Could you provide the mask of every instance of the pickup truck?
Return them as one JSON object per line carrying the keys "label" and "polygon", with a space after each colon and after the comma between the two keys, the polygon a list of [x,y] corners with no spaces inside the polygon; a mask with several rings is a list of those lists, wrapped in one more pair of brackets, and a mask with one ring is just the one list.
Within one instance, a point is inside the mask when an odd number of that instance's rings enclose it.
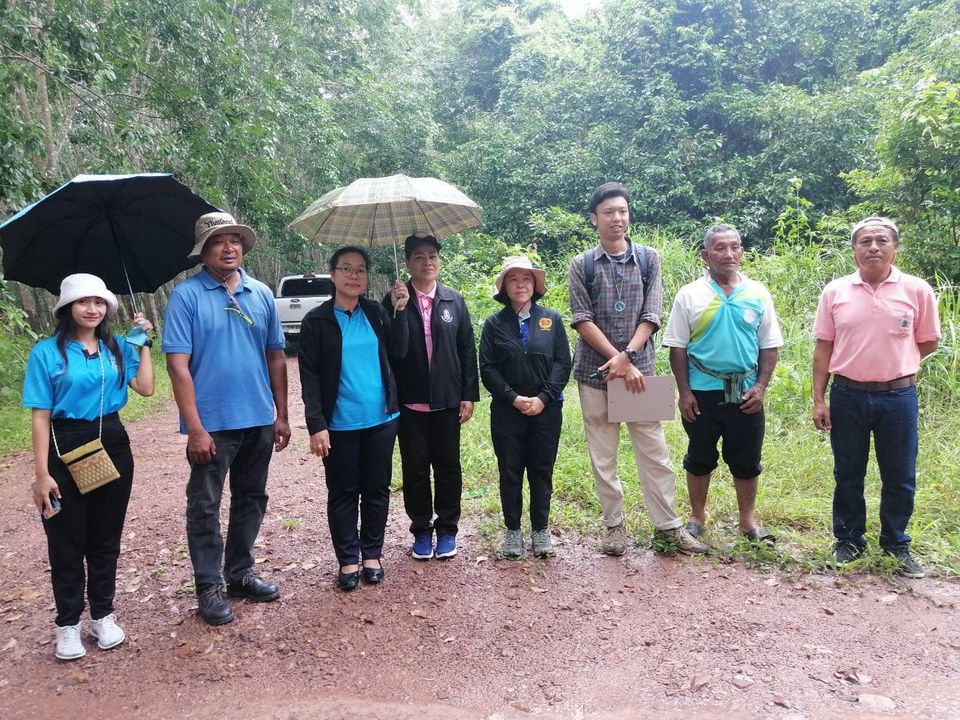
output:
{"label": "pickup truck", "polygon": [[332,297],[333,287],[330,274],[308,274],[285,276],[278,283],[275,301],[283,332],[288,341],[298,339],[302,320],[309,311]]}

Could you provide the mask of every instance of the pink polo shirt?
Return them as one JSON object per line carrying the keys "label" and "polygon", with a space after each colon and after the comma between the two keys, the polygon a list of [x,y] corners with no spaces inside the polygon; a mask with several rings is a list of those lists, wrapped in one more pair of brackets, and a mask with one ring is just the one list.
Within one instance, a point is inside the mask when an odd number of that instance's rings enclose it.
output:
{"label": "pink polo shirt", "polygon": [[838,374],[858,382],[884,382],[917,373],[920,361],[919,344],[941,338],[936,300],[930,285],[922,279],[903,273],[893,266],[890,275],[875,291],[861,279],[859,272],[833,280],[821,294],[815,318],[813,334],[816,339],[834,342],[828,370],[832,374]]}
{"label": "pink polo shirt", "polygon": [[[423,329],[428,363],[428,367],[432,365],[432,357],[433,347],[431,323],[433,303],[434,303],[437,286],[435,282],[429,293],[422,293],[414,287],[414,295],[419,307],[423,321]],[[421,412],[430,412],[432,409],[428,403],[414,403],[404,405],[411,410]]]}

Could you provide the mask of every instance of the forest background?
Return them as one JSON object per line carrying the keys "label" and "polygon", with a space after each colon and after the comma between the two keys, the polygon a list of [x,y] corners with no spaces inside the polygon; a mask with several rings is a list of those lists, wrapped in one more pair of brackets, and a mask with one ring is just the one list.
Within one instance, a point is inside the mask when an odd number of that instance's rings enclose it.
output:
{"label": "forest background", "polygon": [[[818,293],[831,278],[853,271],[847,228],[868,213],[896,217],[905,238],[897,264],[928,279],[938,290],[944,340],[922,369],[921,458],[913,532],[919,554],[939,573],[960,573],[960,357],[960,0],[605,0],[570,15],[550,0],[0,0],[0,221],[79,173],[168,172],[256,229],[262,241],[246,263],[252,274],[272,285],[281,275],[324,268],[332,248],[309,243],[285,225],[321,193],[365,175],[434,175],[454,183],[484,207],[485,228],[445,241],[443,276],[466,294],[476,327],[493,311],[492,280],[504,255],[524,250],[547,266],[551,289],[544,302],[568,314],[565,279],[571,256],[596,241],[583,214],[592,189],[605,180],[620,179],[632,189],[633,236],[664,254],[666,313],[676,289],[702,271],[695,251],[704,227],[720,219],[737,224],[750,251],[744,270],[770,287],[788,339],[768,395],[768,435],[759,505],[763,521],[781,535],[779,550],[757,550],[736,542],[735,503],[728,476],[718,471],[711,500],[713,538],[725,551],[785,567],[813,567],[828,562],[832,468],[829,446],[810,423],[810,330]],[[29,416],[19,405],[24,362],[32,342],[50,329],[51,295],[0,280],[0,452],[29,446]],[[554,521],[563,528],[595,533],[597,510],[574,392],[569,392],[555,483]],[[463,436],[467,511],[477,510],[484,535],[497,532],[499,506],[485,401]],[[878,480],[872,468],[868,483],[871,536],[875,546]],[[627,454],[621,463],[631,506],[641,502]],[[389,252],[376,255],[380,289],[389,283],[393,262]],[[675,459],[681,458],[685,439],[677,422],[667,432]],[[161,316],[167,287],[142,300],[155,318]],[[872,552],[862,564],[889,571],[883,558]],[[637,534],[649,530],[641,513],[631,512]],[[136,401],[129,413],[147,413],[151,403]],[[164,384],[155,403],[170,396]]]}

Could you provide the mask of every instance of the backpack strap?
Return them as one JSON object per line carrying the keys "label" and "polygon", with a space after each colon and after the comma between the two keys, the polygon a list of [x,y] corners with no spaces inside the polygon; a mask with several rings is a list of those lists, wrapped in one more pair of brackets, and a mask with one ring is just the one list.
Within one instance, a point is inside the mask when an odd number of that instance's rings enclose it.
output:
{"label": "backpack strap", "polygon": [[[631,241],[631,245],[635,259],[640,269],[643,288],[644,301],[646,299],[650,278],[650,268],[648,248],[644,245],[639,246],[635,243]],[[584,261],[584,273],[585,287],[592,302],[597,301],[594,292],[595,268],[595,248],[592,248],[583,253]],[[638,247],[643,249],[638,251]]]}

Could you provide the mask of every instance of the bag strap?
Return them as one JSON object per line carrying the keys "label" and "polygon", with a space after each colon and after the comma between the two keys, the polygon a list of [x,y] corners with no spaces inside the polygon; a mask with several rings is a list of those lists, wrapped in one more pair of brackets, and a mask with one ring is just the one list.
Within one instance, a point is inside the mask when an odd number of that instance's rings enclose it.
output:
{"label": "bag strap", "polygon": [[[98,338],[98,350],[97,352],[100,364],[101,374],[101,397],[99,423],[98,435],[98,439],[102,441],[102,433],[103,415],[105,399],[105,370],[103,360],[103,353],[100,345],[100,341]],[[59,457],[61,455],[54,431],[54,422],[51,414],[50,428],[56,452]]]}
{"label": "bag strap", "polygon": [[[640,269],[643,288],[643,299],[645,303],[647,295],[650,277],[650,268],[648,256],[648,249],[646,245],[639,246],[642,250],[642,253],[638,250],[638,245],[631,241],[631,246],[634,257]],[[584,274],[585,286],[592,302],[597,301],[594,294],[595,266],[595,247],[583,253],[584,261]]]}

